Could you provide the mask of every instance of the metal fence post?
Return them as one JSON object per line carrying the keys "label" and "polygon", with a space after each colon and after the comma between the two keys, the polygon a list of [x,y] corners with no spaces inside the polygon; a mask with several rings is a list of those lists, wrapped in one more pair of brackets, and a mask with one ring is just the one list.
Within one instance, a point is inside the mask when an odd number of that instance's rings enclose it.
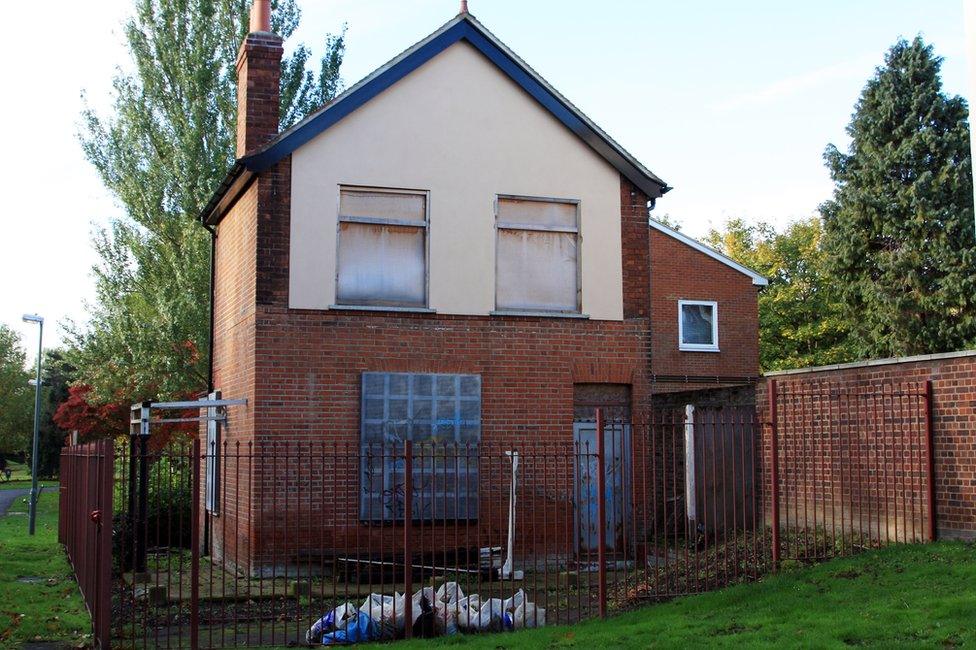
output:
{"label": "metal fence post", "polygon": [[405,440],[404,445],[404,500],[403,543],[404,547],[403,556],[403,575],[405,599],[404,604],[405,637],[409,639],[413,636],[413,623],[412,600],[413,589],[412,578],[412,497],[413,451],[412,440]]}
{"label": "metal fence post", "polygon": [[604,447],[605,431],[605,426],[602,409],[596,408],[597,477],[598,501],[598,581],[599,615],[601,619],[607,616],[606,568],[606,473]]}
{"label": "metal fence post", "polygon": [[771,472],[771,537],[773,571],[778,571],[780,560],[780,532],[779,491],[778,442],[777,380],[770,380],[767,385],[768,389],[768,402],[771,434],[770,447],[771,458],[770,462]]}
{"label": "metal fence post", "polygon": [[201,497],[200,482],[200,442],[199,437],[194,437],[191,448],[191,526],[191,574],[190,597],[190,646],[192,650],[196,650],[199,646],[199,576],[200,554],[200,503]]}
{"label": "metal fence post", "polygon": [[937,529],[935,487],[935,449],[933,431],[933,388],[931,380],[926,380],[924,392],[925,426],[925,432],[928,463],[927,464],[927,488],[928,541],[935,541],[937,537]]}
{"label": "metal fence post", "polygon": [[107,650],[110,646],[111,618],[112,560],[113,504],[114,444],[112,438],[102,441],[98,456],[100,464],[99,488],[101,492],[98,502],[98,508],[100,515],[97,532],[98,536],[97,552],[99,556],[96,580],[96,597],[98,601],[97,609],[99,613],[94,622],[101,650]]}

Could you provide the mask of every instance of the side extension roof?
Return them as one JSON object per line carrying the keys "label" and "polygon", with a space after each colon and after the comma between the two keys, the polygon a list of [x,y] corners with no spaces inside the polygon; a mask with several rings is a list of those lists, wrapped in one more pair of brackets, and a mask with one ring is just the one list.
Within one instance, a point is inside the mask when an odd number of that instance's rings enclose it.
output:
{"label": "side extension roof", "polygon": [[694,249],[730,267],[751,278],[754,286],[768,286],[768,279],[712,248],[692,238],[657,221],[650,219],[650,227],[677,240]]}
{"label": "side extension roof", "polygon": [[549,84],[469,13],[462,13],[429,36],[404,52],[338,96],[331,102],[280,134],[272,141],[254,153],[238,160],[231,169],[202,213],[201,218],[207,225],[218,222],[229,205],[254,175],[269,168],[419,67],[455,43],[463,40],[473,46],[616,169],[650,198],[658,198],[671,189],[665,182],[645,167]]}

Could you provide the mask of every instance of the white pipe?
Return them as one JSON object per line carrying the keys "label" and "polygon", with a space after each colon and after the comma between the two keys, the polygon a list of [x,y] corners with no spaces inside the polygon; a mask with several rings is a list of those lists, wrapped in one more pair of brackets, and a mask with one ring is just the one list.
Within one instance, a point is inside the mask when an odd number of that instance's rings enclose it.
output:
{"label": "white pipe", "polygon": [[[515,533],[515,515],[517,488],[517,476],[519,461],[518,451],[507,451],[505,452],[512,462],[512,475],[510,487],[510,494],[507,549],[507,555],[501,571],[502,578],[508,578],[512,576],[513,572],[513,553]],[[516,579],[521,576],[515,575]]]}
{"label": "white pipe", "polygon": [[695,406],[688,404],[685,408],[685,480],[686,502],[686,513],[688,520],[693,521],[697,519],[696,507],[695,462],[694,418]]}

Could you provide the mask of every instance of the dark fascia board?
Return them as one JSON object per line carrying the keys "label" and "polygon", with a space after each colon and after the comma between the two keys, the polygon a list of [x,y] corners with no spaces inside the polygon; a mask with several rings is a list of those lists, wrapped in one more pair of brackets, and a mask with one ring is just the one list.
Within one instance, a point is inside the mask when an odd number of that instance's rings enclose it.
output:
{"label": "dark fascia board", "polygon": [[254,176],[254,172],[247,169],[243,162],[239,160],[232,166],[208,203],[201,212],[200,218],[203,223],[208,226],[216,225],[225,213],[237,199],[242,191],[249,185]]}
{"label": "dark fascia board", "polygon": [[[282,133],[265,147],[238,161],[236,165],[251,173],[259,173],[269,168],[300,147],[335,124],[455,43],[464,40],[474,47],[631,182],[651,199],[658,198],[671,189],[666,183],[642,165],[469,14],[461,14],[425,39],[403,53],[343,93],[329,104]],[[209,223],[220,219],[220,215],[213,212],[221,203],[222,195],[231,187],[233,168],[203,213],[202,218]]]}

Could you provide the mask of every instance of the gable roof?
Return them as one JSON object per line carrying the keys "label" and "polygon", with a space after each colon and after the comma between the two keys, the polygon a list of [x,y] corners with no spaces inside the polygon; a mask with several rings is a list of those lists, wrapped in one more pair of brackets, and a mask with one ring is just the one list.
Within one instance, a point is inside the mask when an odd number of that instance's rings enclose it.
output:
{"label": "gable roof", "polygon": [[200,216],[205,223],[212,224],[219,220],[227,206],[253,176],[269,168],[455,43],[465,41],[477,49],[498,68],[651,199],[659,197],[671,189],[665,182],[645,167],[549,84],[469,13],[462,13],[426,38],[413,46],[338,96],[331,102],[280,134],[265,146],[236,162]]}
{"label": "gable roof", "polygon": [[714,249],[692,238],[653,219],[649,220],[650,227],[681,242],[690,247],[720,262],[751,278],[754,286],[768,286],[768,280],[754,271],[742,265]]}

